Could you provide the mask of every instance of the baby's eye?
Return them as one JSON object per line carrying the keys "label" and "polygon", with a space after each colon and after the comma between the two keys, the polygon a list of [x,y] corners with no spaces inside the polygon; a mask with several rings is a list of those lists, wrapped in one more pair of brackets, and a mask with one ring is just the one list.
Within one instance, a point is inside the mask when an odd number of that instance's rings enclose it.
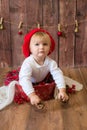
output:
{"label": "baby's eye", "polygon": [[39,44],[40,43],[35,43],[35,46],[38,46]]}
{"label": "baby's eye", "polygon": [[47,43],[43,43],[44,46],[47,46],[49,44]]}

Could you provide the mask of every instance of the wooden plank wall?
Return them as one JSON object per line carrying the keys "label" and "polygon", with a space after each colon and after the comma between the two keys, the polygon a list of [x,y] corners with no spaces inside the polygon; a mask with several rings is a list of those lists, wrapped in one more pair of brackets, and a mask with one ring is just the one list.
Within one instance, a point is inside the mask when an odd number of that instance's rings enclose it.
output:
{"label": "wooden plank wall", "polygon": [[[0,63],[4,62],[10,65],[11,63],[11,57],[12,53],[11,48],[10,39],[11,33],[10,35],[11,31],[10,33],[10,26],[12,26],[8,23],[4,23],[4,29],[2,30],[0,30]],[[1,17],[5,18],[6,21],[9,21],[10,17],[9,4],[9,0],[4,0],[2,1],[0,0],[0,19]]]}
{"label": "wooden plank wall", "polygon": [[[2,62],[4,62],[9,66],[20,66],[24,58],[21,47],[22,47],[24,34],[25,35],[30,29],[36,28],[38,23],[40,23],[41,27],[49,31],[52,35],[55,40],[56,44],[56,46],[55,50],[51,56],[54,59],[58,62],[59,66],[64,67],[70,67],[87,66],[87,41],[86,34],[87,20],[86,22],[87,16],[87,7],[86,9],[87,1],[85,0],[35,0],[4,0],[0,0],[0,18],[3,17],[4,19],[3,26],[4,24],[4,30],[0,30],[0,66]],[[61,29],[64,33],[65,37],[58,37],[57,33],[58,31],[58,23],[62,24],[61,25]],[[22,29],[23,35],[18,35],[18,30],[19,32],[18,26],[20,21],[22,21],[23,25]],[[79,23],[79,29],[78,33],[74,33],[75,25],[75,19],[77,19]]]}

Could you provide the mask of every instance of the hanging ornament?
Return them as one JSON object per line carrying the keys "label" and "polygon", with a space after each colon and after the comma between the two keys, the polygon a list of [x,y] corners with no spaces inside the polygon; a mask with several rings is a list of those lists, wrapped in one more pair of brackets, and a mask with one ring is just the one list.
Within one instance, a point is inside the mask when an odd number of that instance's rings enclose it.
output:
{"label": "hanging ornament", "polygon": [[3,17],[1,17],[0,22],[0,30],[3,30],[4,29],[3,22],[4,21]]}
{"label": "hanging ornament", "polygon": [[79,21],[75,20],[75,28],[74,32],[77,33],[78,31],[78,22]]}
{"label": "hanging ornament", "polygon": [[58,24],[58,34],[57,32],[58,36],[62,36],[61,26],[62,25]]}
{"label": "hanging ornament", "polygon": [[23,22],[21,20],[18,26],[18,30],[19,28],[18,34],[21,35],[23,34],[22,30]]}

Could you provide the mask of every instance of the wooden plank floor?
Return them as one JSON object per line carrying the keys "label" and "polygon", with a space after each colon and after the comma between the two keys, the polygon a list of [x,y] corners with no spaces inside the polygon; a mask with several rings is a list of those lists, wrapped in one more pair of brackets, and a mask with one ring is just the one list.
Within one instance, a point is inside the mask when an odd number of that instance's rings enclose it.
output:
{"label": "wooden plank floor", "polygon": [[[38,110],[33,107],[29,104],[25,103],[26,104],[18,105],[13,103],[1,111],[0,112],[0,130],[39,130],[87,130],[87,69],[86,67],[84,68],[73,68],[69,69],[67,68],[63,69],[64,74],[78,81],[84,85],[84,86],[83,90],[74,94],[71,94],[69,95],[70,99],[68,103],[61,103],[61,102],[57,100],[53,100],[47,101],[45,103],[46,108],[42,110]],[[0,76],[0,84],[2,84],[2,78],[4,76]],[[0,73],[4,72],[2,71],[4,70],[0,70]],[[7,69],[4,69],[5,72],[7,72]]]}

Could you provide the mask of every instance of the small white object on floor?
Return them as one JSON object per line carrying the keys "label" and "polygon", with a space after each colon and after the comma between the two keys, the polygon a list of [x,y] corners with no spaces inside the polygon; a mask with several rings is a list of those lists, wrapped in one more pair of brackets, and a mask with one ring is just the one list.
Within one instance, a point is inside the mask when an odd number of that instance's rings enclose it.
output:
{"label": "small white object on floor", "polygon": [[15,89],[15,84],[19,83],[16,81],[12,81],[8,86],[4,86],[0,87],[0,110],[1,110],[5,107],[12,103],[13,99],[14,99]]}
{"label": "small white object on floor", "polygon": [[66,76],[64,76],[66,85],[68,85],[71,89],[73,84],[74,86],[75,84],[75,91],[81,91],[83,89],[83,85],[75,80],[72,79]]}

